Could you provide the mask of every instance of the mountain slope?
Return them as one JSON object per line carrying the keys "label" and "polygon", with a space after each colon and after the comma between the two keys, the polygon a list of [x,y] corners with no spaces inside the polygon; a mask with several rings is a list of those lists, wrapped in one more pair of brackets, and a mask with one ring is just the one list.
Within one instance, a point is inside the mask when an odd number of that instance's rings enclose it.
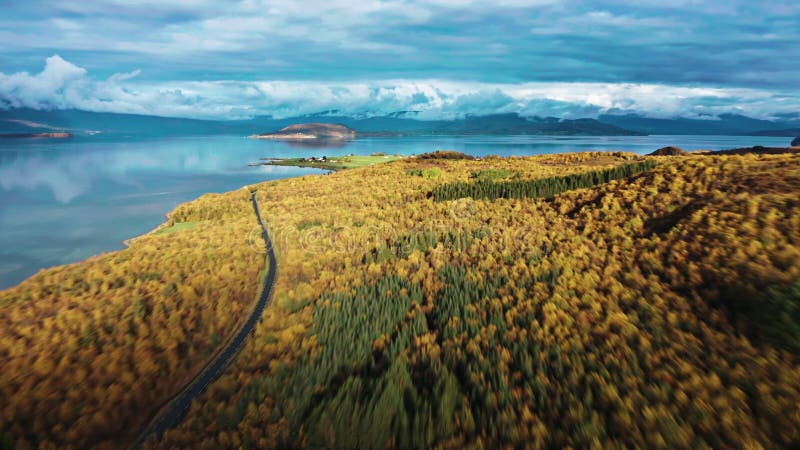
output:
{"label": "mountain slope", "polygon": [[800,128],[789,128],[791,129],[771,130],[765,130],[757,131],[751,135],[758,136],[762,136],[785,137],[793,137],[800,136]]}

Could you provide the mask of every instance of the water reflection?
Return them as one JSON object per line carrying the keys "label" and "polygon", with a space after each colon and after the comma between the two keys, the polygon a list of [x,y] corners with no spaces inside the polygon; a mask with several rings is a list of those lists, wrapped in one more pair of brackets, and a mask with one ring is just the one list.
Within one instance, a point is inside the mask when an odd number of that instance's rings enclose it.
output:
{"label": "water reflection", "polygon": [[0,145],[0,243],[0,289],[15,284],[41,268],[76,261],[98,253],[121,248],[123,240],[148,231],[163,221],[164,214],[180,203],[190,200],[206,192],[224,192],[260,181],[316,173],[313,169],[271,166],[248,167],[247,163],[263,156],[261,149],[238,137],[214,137],[154,140],[131,142],[95,142],[88,140],[66,143],[28,143]]}
{"label": "water reflection", "polygon": [[290,148],[308,149],[333,149],[346,147],[351,141],[339,139],[305,139],[307,140],[284,141]]}

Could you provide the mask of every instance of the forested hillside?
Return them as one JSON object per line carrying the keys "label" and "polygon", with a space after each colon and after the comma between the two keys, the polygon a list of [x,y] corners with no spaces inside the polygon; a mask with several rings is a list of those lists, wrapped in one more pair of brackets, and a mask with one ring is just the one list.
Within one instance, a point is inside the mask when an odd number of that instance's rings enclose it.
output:
{"label": "forested hillside", "polygon": [[799,156],[647,158],[658,166],[627,178],[542,199],[436,200],[431,192],[450,183],[522,182],[639,163],[635,155],[586,153],[518,159],[454,160],[412,159],[320,177],[309,177],[259,185],[257,195],[276,240],[280,265],[276,302],[235,364],[192,408],[185,422],[155,447],[462,448],[604,446],[655,448],[791,448],[800,444],[800,366],[798,362],[798,280],[800,276],[800,162]]}
{"label": "forested hillside", "polygon": [[14,288],[0,292],[0,414],[0,448],[123,448],[165,400],[174,394],[218,348],[255,301],[265,257],[253,251],[244,237],[258,225],[246,189],[223,195],[207,195],[178,208],[167,226],[191,216],[192,221],[138,238],[125,250],[95,257],[83,262],[42,271]]}
{"label": "forested hillside", "polygon": [[[148,448],[497,448],[501,447],[792,448],[800,446],[800,161],[799,155],[642,157],[626,153],[574,153],[521,158],[445,159],[432,156],[252,186],[275,245],[279,266],[273,302],[233,365],[191,407],[184,422]],[[219,196],[207,196],[175,209],[166,228],[135,241],[130,249],[44,272],[0,295],[0,349],[3,441],[23,447],[114,446],[184,377],[208,355],[255,299],[263,256],[247,189]]]}

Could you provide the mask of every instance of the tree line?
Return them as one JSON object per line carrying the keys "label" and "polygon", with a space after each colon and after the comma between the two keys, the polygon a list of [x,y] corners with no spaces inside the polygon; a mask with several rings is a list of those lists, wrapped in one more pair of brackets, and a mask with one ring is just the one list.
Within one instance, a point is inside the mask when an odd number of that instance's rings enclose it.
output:
{"label": "tree line", "polygon": [[563,176],[529,180],[496,181],[485,178],[470,182],[455,182],[436,186],[428,195],[436,201],[443,201],[469,197],[474,199],[523,198],[548,198],[561,193],[575,189],[592,187],[601,184],[635,175],[654,168],[657,164],[653,159],[640,162],[627,164],[601,170],[590,171]]}

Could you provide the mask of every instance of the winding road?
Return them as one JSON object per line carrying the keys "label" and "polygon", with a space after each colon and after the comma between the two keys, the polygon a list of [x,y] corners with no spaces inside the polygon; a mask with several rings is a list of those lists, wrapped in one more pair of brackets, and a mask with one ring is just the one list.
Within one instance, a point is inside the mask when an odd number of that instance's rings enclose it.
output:
{"label": "winding road", "polygon": [[277,264],[270,237],[262,220],[254,193],[251,193],[251,200],[261,231],[265,243],[268,256],[268,272],[265,277],[263,287],[254,310],[242,327],[228,343],[226,347],[218,352],[217,356],[206,364],[203,368],[179,393],[166,403],[149,423],[145,429],[137,438],[132,447],[138,450],[150,436],[154,434],[159,441],[165,431],[175,426],[184,416],[193,400],[197,397],[226,369],[242,346],[260,318],[265,308],[270,302],[276,276]]}

